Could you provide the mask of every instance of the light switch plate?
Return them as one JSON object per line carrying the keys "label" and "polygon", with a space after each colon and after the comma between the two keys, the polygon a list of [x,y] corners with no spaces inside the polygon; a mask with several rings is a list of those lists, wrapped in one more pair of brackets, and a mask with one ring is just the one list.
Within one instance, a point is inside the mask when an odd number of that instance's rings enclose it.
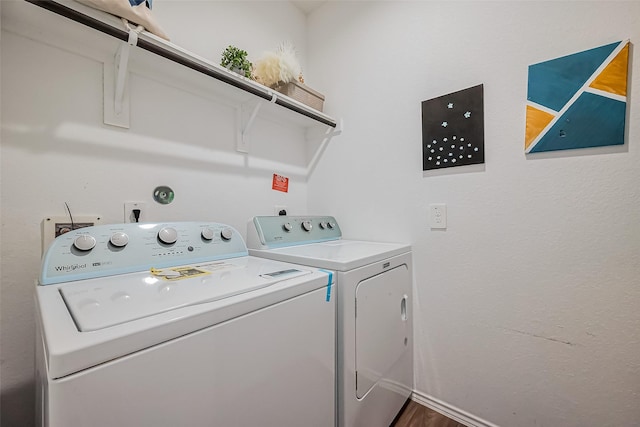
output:
{"label": "light switch plate", "polygon": [[430,227],[433,229],[447,229],[447,208],[446,204],[442,203],[438,203],[429,205],[430,211]]}

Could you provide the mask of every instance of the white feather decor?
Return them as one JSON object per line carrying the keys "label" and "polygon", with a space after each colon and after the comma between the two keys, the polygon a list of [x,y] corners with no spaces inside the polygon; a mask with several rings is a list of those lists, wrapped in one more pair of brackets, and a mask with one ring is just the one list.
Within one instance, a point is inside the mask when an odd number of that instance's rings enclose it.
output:
{"label": "white feather decor", "polygon": [[282,82],[286,83],[297,80],[299,75],[301,74],[301,67],[297,58],[294,46],[289,42],[284,42],[277,48],[277,53],[280,57],[280,78]]}
{"label": "white feather decor", "polygon": [[272,87],[280,83],[286,83],[298,80],[301,75],[301,67],[296,55],[295,49],[291,43],[287,42],[283,42],[275,52],[265,52],[259,60],[254,63],[254,75],[257,81],[267,86]]}
{"label": "white feather decor", "polygon": [[266,86],[271,87],[277,84],[280,79],[280,60],[278,55],[274,52],[265,52],[259,60],[254,63],[254,76],[256,80]]}

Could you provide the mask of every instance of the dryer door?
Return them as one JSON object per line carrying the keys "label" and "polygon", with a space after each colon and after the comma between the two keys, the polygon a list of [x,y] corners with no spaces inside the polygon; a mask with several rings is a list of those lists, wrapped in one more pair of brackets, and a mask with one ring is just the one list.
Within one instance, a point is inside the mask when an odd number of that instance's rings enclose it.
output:
{"label": "dryer door", "polygon": [[411,278],[407,265],[401,265],[395,268],[362,281],[356,286],[356,393],[358,398],[364,397],[369,390],[380,381],[388,379],[390,383],[395,381],[386,377],[405,352],[410,350],[411,331],[409,314],[410,306],[409,295],[411,295]]}

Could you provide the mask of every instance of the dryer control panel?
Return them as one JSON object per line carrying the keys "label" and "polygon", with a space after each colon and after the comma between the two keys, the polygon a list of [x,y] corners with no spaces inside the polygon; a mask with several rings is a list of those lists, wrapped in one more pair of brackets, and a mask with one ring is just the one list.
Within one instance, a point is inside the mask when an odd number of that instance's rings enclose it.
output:
{"label": "dryer control panel", "polygon": [[340,228],[334,217],[330,216],[256,216],[248,222],[247,239],[248,246],[253,249],[265,249],[321,242],[340,239],[342,235]]}
{"label": "dryer control panel", "polygon": [[49,247],[43,259],[42,270],[39,284],[43,285],[141,271],[151,268],[158,268],[231,258],[248,255],[247,249],[241,235],[233,228],[225,224],[206,222],[175,222],[171,223],[133,223],[105,225],[77,229],[57,237]]}

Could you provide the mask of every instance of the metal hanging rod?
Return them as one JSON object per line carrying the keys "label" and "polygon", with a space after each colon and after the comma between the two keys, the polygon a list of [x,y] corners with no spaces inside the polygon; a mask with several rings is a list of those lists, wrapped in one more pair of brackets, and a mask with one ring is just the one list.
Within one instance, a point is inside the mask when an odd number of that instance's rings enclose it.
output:
{"label": "metal hanging rod", "polygon": [[[186,56],[172,51],[162,46],[141,38],[136,42],[138,47],[174,62],[252,94],[268,101],[273,101],[273,92],[266,90],[262,90],[233,77],[215,68],[204,65]],[[73,9],[53,0],[24,0],[30,3],[116,38],[126,42],[129,38],[129,33],[123,29],[118,28]],[[275,104],[334,128],[337,126],[337,122],[306,109],[278,95]]]}

